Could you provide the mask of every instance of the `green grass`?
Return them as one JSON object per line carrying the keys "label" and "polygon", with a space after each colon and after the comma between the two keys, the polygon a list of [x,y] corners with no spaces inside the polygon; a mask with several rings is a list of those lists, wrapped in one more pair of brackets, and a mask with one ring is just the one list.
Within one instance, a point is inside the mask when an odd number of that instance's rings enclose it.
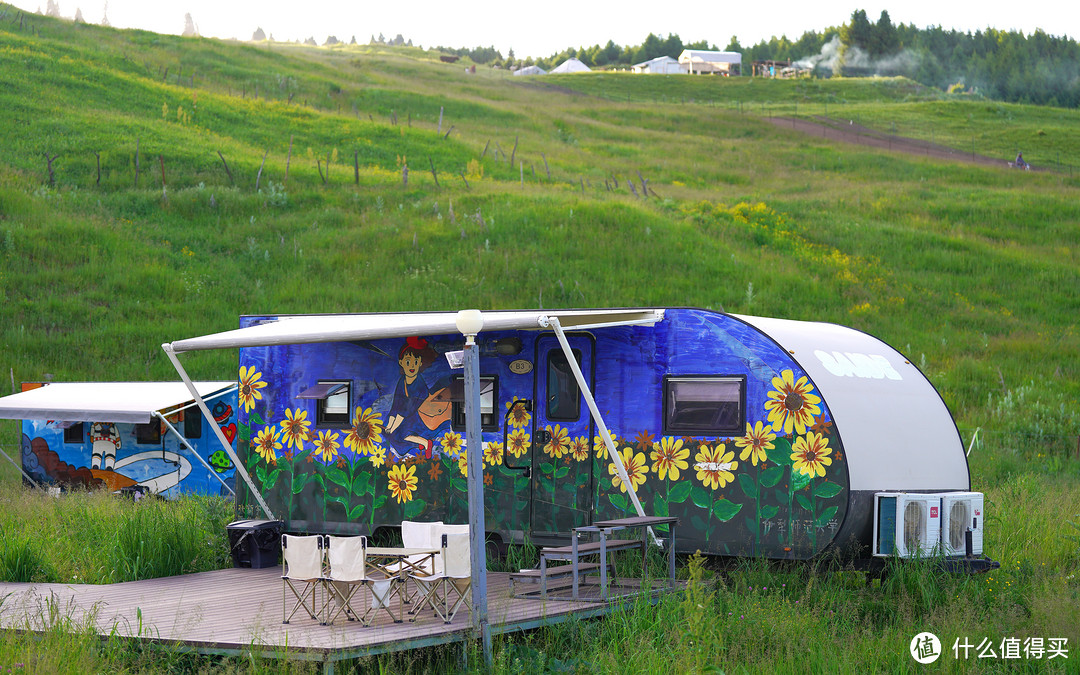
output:
{"label": "green grass", "polygon": [[[894,672],[910,669],[905,645],[924,626],[950,645],[953,637],[1067,637],[1076,645],[1080,506],[1080,357],[1080,168],[1078,112],[949,96],[902,79],[769,80],[601,73],[537,78],[439,63],[435,53],[412,48],[248,45],[74,25],[4,8],[0,40],[0,391],[22,380],[176,379],[160,350],[161,342],[234,328],[239,314],[486,308],[693,305],[759,315],[841,323],[872,333],[900,349],[931,378],[961,425],[975,488],[988,494],[987,550],[1004,568],[982,577],[941,576],[923,565],[902,565],[880,586],[842,569],[747,562],[733,569],[682,568],[696,580],[687,594],[625,611],[602,621],[578,622],[496,641],[496,671]],[[0,460],[0,571],[5,579],[109,582],[228,565],[223,525],[232,515],[221,501],[134,504],[86,492],[55,499],[21,491],[16,468]],[[95,639],[64,620],[38,641],[10,633],[0,635],[0,667],[25,663],[38,672],[306,671],[304,664],[204,658]],[[1019,148],[1042,172],[1017,172],[878,151],[798,134],[762,118],[788,115],[864,126],[1009,160]],[[458,669],[456,650],[432,650],[362,661],[360,669],[405,672]],[[228,378],[235,374],[236,354],[207,352],[184,357],[193,377]],[[2,421],[0,446],[18,460],[18,427]],[[65,628],[75,628],[67,660],[56,658]],[[507,565],[527,565],[535,553],[524,550]],[[1001,662],[966,669],[1008,670]],[[49,186],[46,157],[55,157]]]}

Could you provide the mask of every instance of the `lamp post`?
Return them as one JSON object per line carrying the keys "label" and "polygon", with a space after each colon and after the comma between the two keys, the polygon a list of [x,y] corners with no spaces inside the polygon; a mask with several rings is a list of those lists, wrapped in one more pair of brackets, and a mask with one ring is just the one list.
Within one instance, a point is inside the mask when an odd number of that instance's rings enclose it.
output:
{"label": "lamp post", "polygon": [[482,641],[486,665],[490,667],[492,662],[491,639],[488,623],[485,526],[483,488],[483,451],[481,425],[479,365],[479,355],[475,337],[483,328],[484,320],[480,310],[459,310],[455,321],[457,328],[466,338],[463,357],[464,375],[468,498],[470,542],[472,620],[473,629],[478,632]]}

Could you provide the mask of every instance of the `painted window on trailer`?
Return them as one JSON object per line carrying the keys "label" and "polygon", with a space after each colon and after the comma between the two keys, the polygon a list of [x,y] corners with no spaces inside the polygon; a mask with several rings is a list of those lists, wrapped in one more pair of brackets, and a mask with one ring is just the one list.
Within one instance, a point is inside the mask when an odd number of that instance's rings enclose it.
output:
{"label": "painted window on trailer", "polygon": [[664,379],[664,433],[682,433],[696,435],[719,435],[744,432],[745,426],[745,378],[737,376],[695,376],[691,377],[669,377]]}
{"label": "painted window on trailer", "polygon": [[[482,431],[492,431],[499,429],[499,423],[494,406],[497,399],[497,378],[493,376],[480,376],[480,407]],[[454,399],[452,405],[452,427],[456,430],[463,430],[466,424],[464,394],[464,378],[456,375],[451,384],[452,395]]]}
{"label": "painted window on trailer", "polygon": [[[580,418],[580,405],[581,397],[579,388],[575,377],[564,352],[552,350],[548,355],[547,366],[547,417],[552,420],[561,420],[572,421]],[[581,351],[574,349],[573,354],[580,367],[581,359]]]}
{"label": "painted window on trailer", "polygon": [[72,424],[64,429],[64,443],[81,444],[84,442],[84,423],[80,422],[72,423]]}

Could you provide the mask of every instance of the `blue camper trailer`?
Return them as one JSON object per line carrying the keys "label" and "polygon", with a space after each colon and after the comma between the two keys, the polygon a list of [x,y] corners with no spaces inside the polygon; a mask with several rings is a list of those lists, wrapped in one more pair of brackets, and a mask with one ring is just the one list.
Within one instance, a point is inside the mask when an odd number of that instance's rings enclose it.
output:
{"label": "blue camper trailer", "polygon": [[[940,548],[942,495],[972,495],[968,465],[957,426],[935,388],[910,360],[877,338],[840,325],[743,316],[695,308],[486,311],[478,336],[482,448],[466,447],[462,371],[456,370],[464,341],[452,313],[243,316],[238,329],[166,344],[166,352],[239,348],[238,454],[252,478],[252,490],[294,531],[368,534],[406,519],[462,522],[467,514],[467,453],[483,452],[483,489],[488,536],[506,542],[565,540],[573,528],[640,512],[679,518],[678,551],[805,560],[834,550],[852,556],[929,553]],[[975,527],[981,545],[982,505],[967,500],[951,527],[965,533]],[[926,499],[898,499],[897,495],[923,495]],[[969,547],[957,555],[979,555]]]}
{"label": "blue camper trailer", "polygon": [[38,485],[99,487],[138,494],[153,494],[170,498],[186,493],[233,495],[235,466],[217,436],[235,437],[237,426],[237,387],[235,382],[195,382],[198,394],[208,403],[213,419],[207,419],[196,406],[185,385],[177,382],[97,382],[25,383],[21,392],[0,399],[0,418],[22,420],[21,467],[26,479]]}

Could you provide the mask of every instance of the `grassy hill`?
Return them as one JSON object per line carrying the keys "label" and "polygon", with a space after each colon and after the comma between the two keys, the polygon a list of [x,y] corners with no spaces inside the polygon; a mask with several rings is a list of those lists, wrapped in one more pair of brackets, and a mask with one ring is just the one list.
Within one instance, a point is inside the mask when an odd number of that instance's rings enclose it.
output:
{"label": "grassy hill", "polygon": [[[1080,569],[1080,553],[1051,531],[1079,509],[1077,437],[1080,432],[1080,173],[1080,113],[944,95],[901,79],[772,81],[605,73],[520,79],[506,72],[438,62],[438,54],[410,48],[233,44],[54,21],[0,4],[0,368],[3,392],[23,380],[176,379],[160,348],[162,342],[236,327],[238,314],[576,306],[695,305],[751,314],[842,323],[875,334],[905,352],[936,384],[970,442],[975,427],[983,429],[971,461],[975,489],[986,489],[997,510],[991,553],[1002,560],[1050,564],[1052,574],[1009,577],[1027,590],[1022,611],[979,590],[969,608],[979,617],[1023,616],[1000,624],[1000,633],[1076,626],[1076,585],[1063,579]],[[1001,167],[976,166],[849,145],[773,125],[764,118],[787,115],[858,124],[1000,158]],[[194,377],[228,378],[235,374],[235,354],[209,353],[184,357]],[[904,606],[912,617],[925,610],[967,627],[947,602],[957,587]],[[1003,167],[1019,148],[1041,171],[1012,173]],[[0,445],[15,455],[16,426],[1,424]],[[18,474],[0,461],[0,476],[10,485]],[[820,606],[840,608],[842,588]],[[869,641],[853,658],[883,646]]]}

